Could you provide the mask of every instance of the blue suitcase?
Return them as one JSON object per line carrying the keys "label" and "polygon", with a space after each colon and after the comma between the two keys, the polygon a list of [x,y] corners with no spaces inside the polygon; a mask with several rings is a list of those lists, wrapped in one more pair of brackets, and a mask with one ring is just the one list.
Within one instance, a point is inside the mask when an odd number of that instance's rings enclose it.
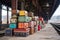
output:
{"label": "blue suitcase", "polygon": [[12,36],[13,34],[12,29],[6,29],[5,34],[5,36]]}
{"label": "blue suitcase", "polygon": [[17,25],[13,23],[9,25],[9,28],[13,29],[14,27],[15,29]]}

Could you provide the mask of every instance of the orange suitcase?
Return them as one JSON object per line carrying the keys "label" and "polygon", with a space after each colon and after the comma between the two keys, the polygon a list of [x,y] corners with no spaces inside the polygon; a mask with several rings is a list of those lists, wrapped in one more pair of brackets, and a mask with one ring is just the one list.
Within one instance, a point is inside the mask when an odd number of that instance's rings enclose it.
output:
{"label": "orange suitcase", "polygon": [[18,23],[18,28],[28,28],[28,23]]}
{"label": "orange suitcase", "polygon": [[18,23],[18,28],[24,28],[24,23]]}
{"label": "orange suitcase", "polygon": [[24,27],[28,28],[28,23],[24,23]]}

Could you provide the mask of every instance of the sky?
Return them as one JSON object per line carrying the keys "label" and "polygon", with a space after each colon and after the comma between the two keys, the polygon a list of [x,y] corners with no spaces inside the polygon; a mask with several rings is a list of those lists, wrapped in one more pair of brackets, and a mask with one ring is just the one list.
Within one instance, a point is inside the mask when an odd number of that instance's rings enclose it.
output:
{"label": "sky", "polygon": [[54,13],[53,16],[57,16],[60,15],[60,4]]}

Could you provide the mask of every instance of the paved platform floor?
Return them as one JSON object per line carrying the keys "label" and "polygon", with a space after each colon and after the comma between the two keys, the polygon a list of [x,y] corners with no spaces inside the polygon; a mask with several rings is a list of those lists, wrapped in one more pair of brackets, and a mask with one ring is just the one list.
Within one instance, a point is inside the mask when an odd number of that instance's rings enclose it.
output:
{"label": "paved platform floor", "polygon": [[55,30],[50,24],[47,24],[45,28],[38,32],[34,33],[34,34],[27,37],[9,37],[3,36],[5,37],[0,37],[0,40],[60,40],[60,37]]}

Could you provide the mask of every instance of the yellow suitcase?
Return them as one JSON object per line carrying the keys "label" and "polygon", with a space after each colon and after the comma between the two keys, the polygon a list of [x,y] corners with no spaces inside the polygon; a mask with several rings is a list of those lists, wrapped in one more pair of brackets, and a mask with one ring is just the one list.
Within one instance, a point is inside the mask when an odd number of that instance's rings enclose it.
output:
{"label": "yellow suitcase", "polygon": [[25,11],[23,10],[22,9],[19,13],[20,16],[24,16],[25,15]]}

